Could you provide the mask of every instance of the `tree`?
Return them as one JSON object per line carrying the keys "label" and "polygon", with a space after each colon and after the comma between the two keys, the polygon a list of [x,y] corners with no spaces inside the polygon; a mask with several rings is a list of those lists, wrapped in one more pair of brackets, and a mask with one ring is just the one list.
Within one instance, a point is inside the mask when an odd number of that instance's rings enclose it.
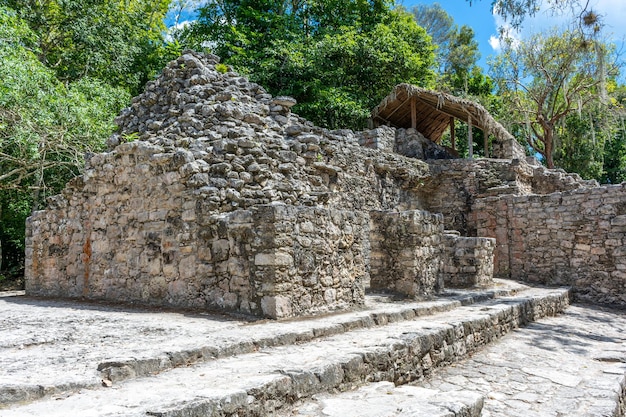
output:
{"label": "tree", "polygon": [[448,62],[448,57],[450,44],[457,31],[457,27],[452,17],[443,9],[439,3],[433,3],[432,5],[426,4],[419,4],[411,9],[411,11],[417,24],[424,28],[431,37],[433,42],[437,47],[436,56],[440,72],[444,72],[446,63]]}
{"label": "tree", "polygon": [[2,0],[0,3],[12,8],[17,14],[30,28],[37,37],[37,56],[44,66],[53,70],[57,78],[64,82],[75,81],[84,77],[96,78],[114,86],[119,86],[129,90],[133,94],[137,94],[143,85],[158,72],[170,57],[163,38],[165,31],[163,20],[169,5],[169,0],[50,0],[46,1],[32,0]]}
{"label": "tree", "polygon": [[422,26],[432,38],[437,47],[436,56],[439,69],[437,84],[438,89],[445,90],[453,94],[466,96],[470,95],[477,96],[484,94],[489,95],[491,87],[490,80],[482,74],[482,70],[476,65],[480,57],[478,43],[475,39],[474,31],[468,26],[464,25],[459,28],[451,17],[437,2],[431,5],[421,4],[412,8],[412,13],[418,25]]}
{"label": "tree", "polygon": [[26,23],[12,9],[0,7],[0,112],[0,224],[0,240],[4,262],[3,268],[18,267],[23,257],[25,219],[32,211],[41,207],[47,196],[57,193],[81,169],[85,152],[102,150],[105,140],[114,128],[113,118],[129,100],[129,94],[124,89],[112,87],[96,79],[85,77],[75,82],[64,84],[57,79],[54,72],[43,65],[39,60],[39,39]]}
{"label": "tree", "polygon": [[397,83],[408,82],[431,87],[433,79],[434,48],[425,31],[414,22],[411,15],[401,9],[391,9],[393,2],[384,0],[370,1],[355,0],[249,1],[223,0],[211,3],[200,10],[200,19],[180,35],[181,42],[192,47],[208,46],[230,64],[267,88],[275,95],[286,94],[298,99],[297,112],[317,123],[329,127],[364,127],[370,111]]}
{"label": "tree", "polygon": [[626,181],[626,85],[618,85],[615,83],[611,90],[609,118],[609,124],[610,128],[608,136],[605,143],[603,172],[600,181],[603,183],[617,184]]}
{"label": "tree", "polygon": [[599,106],[591,106],[581,113],[573,112],[563,118],[557,127],[556,137],[557,141],[554,154],[555,164],[569,172],[575,172],[587,179],[601,179],[604,165],[604,155],[605,145],[612,130],[610,126],[606,125],[607,117],[606,110]]}
{"label": "tree", "polygon": [[[531,17],[540,11],[542,7],[547,7],[554,13],[561,13],[566,12],[571,14],[578,25],[582,25],[585,18],[594,13],[590,6],[590,0],[495,0],[491,0],[492,10],[499,15],[514,28],[519,29],[526,17]],[[471,4],[478,0],[467,0]]]}
{"label": "tree", "polygon": [[594,52],[579,32],[569,31],[561,33],[553,31],[546,35],[538,34],[516,45],[509,42],[502,53],[491,62],[493,77],[505,104],[509,106],[513,117],[510,123],[522,125],[527,143],[535,152],[541,154],[548,168],[554,168],[554,156],[557,127],[562,120],[575,111],[584,109],[598,99],[597,88],[598,81],[594,78],[595,68]]}

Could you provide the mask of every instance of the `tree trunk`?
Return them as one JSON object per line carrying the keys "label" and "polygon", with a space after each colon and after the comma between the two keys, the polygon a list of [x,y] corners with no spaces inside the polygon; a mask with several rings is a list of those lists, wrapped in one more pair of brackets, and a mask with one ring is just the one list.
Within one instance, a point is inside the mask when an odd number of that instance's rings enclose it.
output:
{"label": "tree trunk", "polygon": [[600,101],[604,105],[608,104],[608,98],[606,78],[606,71],[605,56],[603,48],[599,41],[595,41],[594,44],[597,57],[597,62],[598,66],[597,71],[597,77],[599,84]]}
{"label": "tree trunk", "polygon": [[544,155],[546,159],[546,164],[547,168],[551,169],[555,168],[553,157],[553,150],[554,144],[553,131],[550,129],[545,129],[544,136],[544,148],[545,152]]}

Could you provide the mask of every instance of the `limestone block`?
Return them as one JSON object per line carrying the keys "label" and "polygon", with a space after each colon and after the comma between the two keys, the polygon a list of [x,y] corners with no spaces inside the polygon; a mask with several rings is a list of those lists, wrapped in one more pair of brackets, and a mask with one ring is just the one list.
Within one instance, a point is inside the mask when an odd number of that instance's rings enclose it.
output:
{"label": "limestone block", "polygon": [[443,219],[441,215],[415,210],[399,212],[390,212],[376,211],[370,212],[370,241],[372,257],[370,287],[376,290],[398,292],[411,297],[435,294],[443,289],[443,284],[441,280],[441,259],[443,248],[439,236],[443,231]]}

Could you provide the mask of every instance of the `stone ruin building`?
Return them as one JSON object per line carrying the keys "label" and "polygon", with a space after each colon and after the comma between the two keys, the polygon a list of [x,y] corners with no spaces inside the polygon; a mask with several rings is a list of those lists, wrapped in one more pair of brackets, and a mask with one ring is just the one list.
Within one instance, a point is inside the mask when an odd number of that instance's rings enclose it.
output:
{"label": "stone ruin building", "polygon": [[[601,186],[571,174],[529,163],[512,136],[480,106],[468,101],[402,84],[372,112],[372,129],[359,132],[322,129],[291,112],[295,99],[271,96],[264,89],[232,71],[217,72],[218,57],[187,51],[163,70],[116,120],[121,130],[109,140],[110,151],[88,156],[83,175],[72,180],[61,194],[50,199],[47,209],[35,213],[27,222],[26,292],[31,295],[109,300],[200,309],[215,309],[273,318],[307,315],[361,306],[366,289],[388,291],[412,297],[430,296],[449,286],[488,286],[494,276],[542,284],[568,284],[580,300],[626,306],[626,184]],[[435,143],[456,118],[496,136],[488,159],[462,159]]]}

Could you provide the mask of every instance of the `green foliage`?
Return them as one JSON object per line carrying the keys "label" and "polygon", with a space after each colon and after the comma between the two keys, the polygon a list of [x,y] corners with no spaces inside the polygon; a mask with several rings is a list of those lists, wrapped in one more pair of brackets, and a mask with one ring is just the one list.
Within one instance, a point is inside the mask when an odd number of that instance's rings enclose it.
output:
{"label": "green foliage", "polygon": [[600,178],[601,183],[618,184],[622,182],[626,182],[626,129],[624,126],[624,119],[623,118],[617,123],[611,135],[606,142],[604,152],[604,162],[602,175]]}
{"label": "green foliage", "polygon": [[130,99],[127,90],[113,87],[97,79],[85,77],[70,83],[60,83],[53,71],[45,67],[39,60],[38,37],[13,10],[0,7],[0,129],[0,240],[3,250],[4,268],[15,266],[23,252],[24,222],[31,210],[40,208],[48,195],[55,194],[82,168],[84,153],[102,150],[106,137],[114,130],[113,118]]}
{"label": "green foliage", "polygon": [[51,68],[59,79],[66,82],[88,77],[96,78],[114,86],[120,86],[136,94],[145,82],[155,75],[169,58],[168,48],[164,45],[163,34],[165,30],[163,20],[169,4],[169,0],[119,0],[115,1],[101,0],[54,0],[43,2],[36,0],[2,0],[1,4],[13,9],[22,20],[26,22],[36,36],[38,45],[37,56],[46,67]]}
{"label": "green foliage", "polygon": [[601,179],[603,168],[603,160],[606,137],[609,133],[603,125],[603,120],[607,117],[597,110],[589,113],[580,115],[574,113],[567,116],[558,130],[558,144],[554,156],[556,165],[570,172],[576,172],[586,179]]}
{"label": "green foliage", "polygon": [[217,63],[219,64],[215,65],[215,70],[220,73],[224,74],[228,72],[228,66],[222,63]]}
{"label": "green foliage", "polygon": [[429,87],[433,85],[434,48],[425,31],[414,22],[411,15],[400,9],[391,9],[393,1],[355,1],[321,0],[304,3],[268,0],[260,1],[231,1],[214,2],[201,9],[199,21],[181,35],[181,41],[194,48],[208,45],[229,64],[269,89],[274,95],[290,95],[298,100],[297,112],[318,124],[333,128],[364,128],[370,110],[398,83],[407,82]]}

